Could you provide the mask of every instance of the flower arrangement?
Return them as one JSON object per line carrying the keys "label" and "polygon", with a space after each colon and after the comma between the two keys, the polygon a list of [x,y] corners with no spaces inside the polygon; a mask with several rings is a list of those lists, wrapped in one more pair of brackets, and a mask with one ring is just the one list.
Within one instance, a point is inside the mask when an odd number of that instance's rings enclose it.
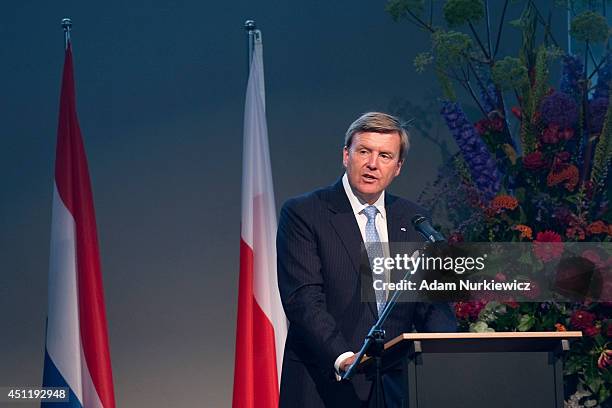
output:
{"label": "flower arrangement", "polygon": [[[422,193],[421,202],[432,209],[451,242],[533,242],[534,256],[544,263],[560,256],[565,242],[612,242],[612,217],[609,175],[612,159],[612,104],[610,100],[610,83],[612,79],[612,57],[605,54],[598,61],[593,55],[593,44],[608,42],[609,29],[605,18],[594,9],[577,14],[571,24],[570,35],[585,44],[579,55],[568,55],[559,48],[552,34],[550,23],[532,0],[524,2],[521,17],[512,23],[523,35],[518,57],[498,58],[500,39],[510,1],[504,1],[496,33],[490,25],[491,11],[487,0],[446,0],[441,11],[444,26],[434,25],[436,7],[425,0],[389,0],[386,9],[396,21],[406,20],[431,34],[431,48],[415,57],[416,72],[432,67],[440,85],[441,114],[460,151],[441,169],[440,176]],[[462,331],[552,331],[581,330],[584,338],[574,343],[565,361],[567,406],[595,406],[612,403],[612,302],[559,303],[554,301],[525,303],[478,300],[454,304]],[[468,119],[456,90],[458,85],[480,113],[480,117]],[[560,65],[561,80],[557,87],[551,84],[551,70]],[[594,252],[582,255],[596,264],[610,262]],[[588,2],[592,5],[606,6],[605,0]],[[537,43],[539,31],[544,39]]]}

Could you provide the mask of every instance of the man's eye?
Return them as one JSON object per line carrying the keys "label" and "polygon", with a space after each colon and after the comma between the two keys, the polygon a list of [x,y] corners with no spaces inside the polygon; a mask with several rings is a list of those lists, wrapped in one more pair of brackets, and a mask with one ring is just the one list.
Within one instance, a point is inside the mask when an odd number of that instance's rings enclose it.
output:
{"label": "man's eye", "polygon": [[368,152],[367,150],[363,149],[362,149],[358,152],[361,154],[367,154]]}

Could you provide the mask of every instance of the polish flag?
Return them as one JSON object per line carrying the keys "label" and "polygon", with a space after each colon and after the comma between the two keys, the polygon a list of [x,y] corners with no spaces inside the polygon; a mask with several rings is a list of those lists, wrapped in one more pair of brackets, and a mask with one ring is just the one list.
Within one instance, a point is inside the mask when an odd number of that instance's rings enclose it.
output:
{"label": "polish flag", "polygon": [[275,239],[277,226],[265,112],[265,94],[261,34],[257,31],[247,88],[245,109],[244,126],[242,193],[242,215],[240,249],[240,269],[233,400],[233,408],[277,408],[279,400],[279,384],[285,340],[287,331],[287,322],[282,307],[277,284]]}
{"label": "polish flag", "polygon": [[43,407],[115,408],[115,404],[101,273],[96,225],[92,194],[86,156],[77,117],[71,44],[66,49],[61,91],[55,169],[52,216],[48,294],[48,309],[43,387],[66,387],[69,391],[69,403],[41,403]]}

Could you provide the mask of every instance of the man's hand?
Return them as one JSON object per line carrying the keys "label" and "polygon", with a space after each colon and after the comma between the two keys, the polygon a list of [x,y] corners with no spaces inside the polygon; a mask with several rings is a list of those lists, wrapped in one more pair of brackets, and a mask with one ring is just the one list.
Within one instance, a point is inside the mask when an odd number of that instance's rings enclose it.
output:
{"label": "man's hand", "polygon": [[353,355],[353,356],[347,358],[342,361],[339,366],[340,372],[342,373],[346,372],[356,359],[357,357],[357,355]]}

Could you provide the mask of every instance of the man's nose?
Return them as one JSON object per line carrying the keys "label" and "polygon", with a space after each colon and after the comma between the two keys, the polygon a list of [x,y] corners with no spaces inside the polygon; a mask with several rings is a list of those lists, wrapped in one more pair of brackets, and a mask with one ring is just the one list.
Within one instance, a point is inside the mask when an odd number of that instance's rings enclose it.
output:
{"label": "man's nose", "polygon": [[373,153],[369,155],[367,163],[367,166],[372,169],[376,169],[377,167],[378,154],[377,153]]}

